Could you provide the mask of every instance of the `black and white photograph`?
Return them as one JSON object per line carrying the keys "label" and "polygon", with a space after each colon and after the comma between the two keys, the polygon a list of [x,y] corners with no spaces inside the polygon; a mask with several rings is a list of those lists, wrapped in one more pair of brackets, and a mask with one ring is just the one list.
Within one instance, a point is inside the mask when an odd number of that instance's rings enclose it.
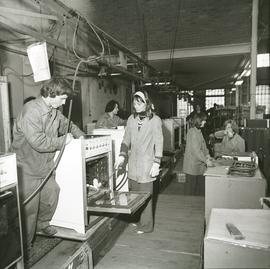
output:
{"label": "black and white photograph", "polygon": [[266,269],[270,269],[270,0],[0,0],[0,269]]}

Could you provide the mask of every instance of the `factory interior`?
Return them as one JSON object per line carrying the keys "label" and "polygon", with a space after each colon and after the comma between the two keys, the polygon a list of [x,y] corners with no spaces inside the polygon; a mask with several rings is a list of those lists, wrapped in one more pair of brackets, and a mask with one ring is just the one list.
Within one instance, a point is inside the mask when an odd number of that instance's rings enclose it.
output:
{"label": "factory interior", "polygon": [[0,269],[203,269],[270,268],[270,4],[270,0],[75,0],[0,0]]}

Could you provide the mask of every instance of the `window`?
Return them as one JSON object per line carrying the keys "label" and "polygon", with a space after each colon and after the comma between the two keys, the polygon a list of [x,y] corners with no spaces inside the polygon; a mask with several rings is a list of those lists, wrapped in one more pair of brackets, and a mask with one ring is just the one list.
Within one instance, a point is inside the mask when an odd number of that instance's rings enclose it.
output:
{"label": "window", "polygon": [[270,87],[267,85],[259,85],[257,86],[256,87],[256,105],[265,106],[265,114],[269,114],[270,112]]}
{"label": "window", "polygon": [[219,105],[223,105],[224,107],[225,101],[225,95],[224,97],[225,90],[223,89],[208,89],[210,90],[206,90],[206,94],[205,105],[206,110],[207,110],[212,107],[213,107],[214,103],[218,104]]}
{"label": "window", "polygon": [[264,67],[269,67],[269,59],[270,55],[266,53],[264,54],[258,54],[257,57],[257,68]]}
{"label": "window", "polygon": [[182,91],[180,95],[177,100],[177,112],[178,110],[177,116],[182,118],[186,118],[186,116],[190,114],[192,112],[193,108],[190,103],[190,101],[193,101],[193,91]]}

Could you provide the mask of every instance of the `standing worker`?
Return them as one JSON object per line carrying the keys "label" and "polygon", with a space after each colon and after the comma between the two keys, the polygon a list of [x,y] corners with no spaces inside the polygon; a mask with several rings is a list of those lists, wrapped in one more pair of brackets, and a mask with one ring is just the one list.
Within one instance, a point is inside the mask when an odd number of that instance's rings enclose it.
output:
{"label": "standing worker", "polygon": [[204,189],[205,183],[204,172],[206,171],[206,167],[213,165],[203,136],[201,130],[204,126],[205,122],[204,114],[195,114],[192,120],[193,126],[189,130],[187,134],[186,146],[184,155],[183,166],[183,171],[186,175],[186,194],[193,195],[204,195]]}
{"label": "standing worker", "polygon": [[[72,92],[67,88],[68,84],[63,80],[58,80],[54,79],[45,83],[40,90],[41,96],[25,104],[14,125],[13,132],[13,136],[12,151],[16,153],[18,170],[19,188],[21,201],[25,201],[38,187],[54,166],[54,158],[56,151],[62,148],[65,138],[64,134],[66,133],[68,125],[68,119],[62,114],[58,108],[64,104],[68,96],[68,92]],[[30,249],[36,230],[40,231],[49,236],[53,235],[57,232],[55,228],[49,225],[49,223],[53,216],[57,206],[59,194],[59,187],[55,180],[55,172],[53,172],[48,181],[37,195],[28,203],[22,207],[23,219],[24,236],[26,247]],[[71,122],[70,125],[70,131],[67,135],[65,144],[68,144],[74,137],[79,138],[85,134]]]}
{"label": "standing worker", "polygon": [[154,182],[159,174],[159,169],[163,151],[163,144],[162,123],[160,118],[153,113],[153,105],[148,96],[147,91],[139,91],[134,94],[133,104],[134,112],[128,119],[123,140],[121,146],[120,154],[115,166],[116,169],[122,165],[128,157],[128,171],[129,187],[131,191],[144,191],[149,192],[152,196],[143,210],[140,217],[140,221],[137,225],[137,234],[149,233],[153,231],[154,224],[153,207],[153,192]]}

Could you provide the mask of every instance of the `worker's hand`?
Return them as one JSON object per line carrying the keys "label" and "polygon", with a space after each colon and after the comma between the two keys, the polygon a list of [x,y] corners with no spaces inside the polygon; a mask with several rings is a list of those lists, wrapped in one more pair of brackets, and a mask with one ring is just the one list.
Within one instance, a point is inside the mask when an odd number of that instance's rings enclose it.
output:
{"label": "worker's hand", "polygon": [[74,139],[71,133],[67,133],[65,144],[66,146],[68,144]]}
{"label": "worker's hand", "polygon": [[124,156],[119,156],[114,165],[114,167],[116,170],[121,166],[122,166],[125,160]]}
{"label": "worker's hand", "polygon": [[159,175],[160,169],[159,170],[160,165],[159,164],[154,162],[150,171],[150,176],[153,177],[157,177]]}
{"label": "worker's hand", "polygon": [[212,158],[211,160],[210,158],[206,160],[206,163],[207,167],[211,167],[215,166],[212,160]]}

